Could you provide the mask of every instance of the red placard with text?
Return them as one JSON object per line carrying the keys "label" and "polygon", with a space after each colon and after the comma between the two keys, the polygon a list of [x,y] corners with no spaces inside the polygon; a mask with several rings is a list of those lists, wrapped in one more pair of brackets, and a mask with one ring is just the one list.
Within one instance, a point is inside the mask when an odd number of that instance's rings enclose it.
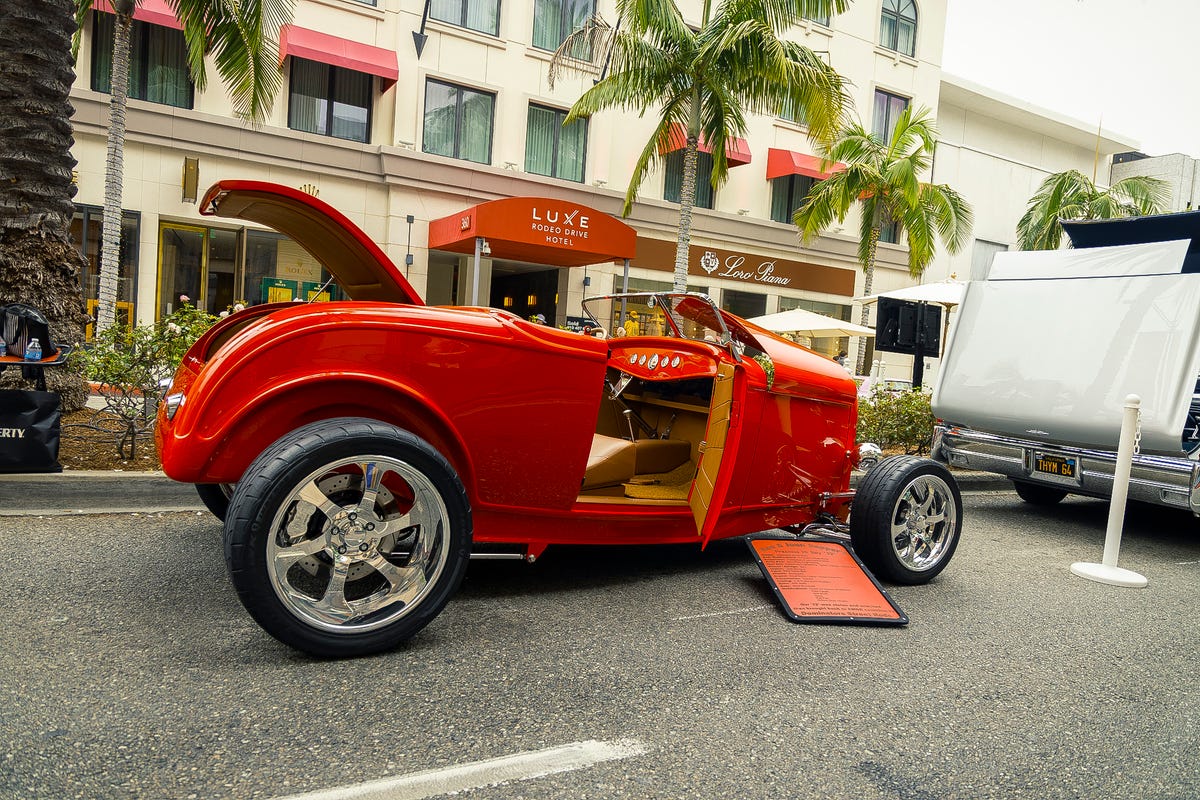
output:
{"label": "red placard with text", "polygon": [[746,542],[788,616],[795,622],[836,622],[862,624],[903,625],[908,623],[908,617],[891,599],[848,546],[843,542],[821,539],[750,538]]}

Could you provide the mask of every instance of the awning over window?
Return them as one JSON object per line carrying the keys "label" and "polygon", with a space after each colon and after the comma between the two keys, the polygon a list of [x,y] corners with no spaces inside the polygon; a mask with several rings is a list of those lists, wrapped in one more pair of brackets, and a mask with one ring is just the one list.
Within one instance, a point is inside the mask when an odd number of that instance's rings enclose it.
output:
{"label": "awning over window", "polygon": [[473,254],[477,236],[486,239],[492,258],[568,267],[602,263],[632,258],[636,255],[637,236],[634,229],[607,213],[560,199],[533,197],[513,197],[488,201],[429,223],[428,249]]}
{"label": "awning over window", "polygon": [[280,30],[280,63],[289,55],[377,76],[382,79],[384,91],[389,88],[399,79],[398,60],[395,52],[293,25],[287,25]]}
{"label": "awning over window", "polygon": [[[726,157],[729,167],[739,166],[750,163],[752,158],[748,143],[745,139],[737,138],[732,138],[726,141]],[[684,127],[679,123],[673,123],[668,132],[668,146],[660,148],[660,155],[665,155],[685,148],[687,136]],[[699,151],[707,153],[712,153],[711,147],[701,140],[699,144]]]}
{"label": "awning over window", "polygon": [[[172,10],[164,0],[141,0],[133,14],[134,19],[143,22],[181,30],[182,26]],[[108,13],[115,13],[107,0],[94,0],[93,8],[98,11]]]}
{"label": "awning over window", "polygon": [[826,179],[832,175],[845,169],[845,165],[837,162],[829,165],[827,169],[822,170],[822,158],[794,151],[775,148],[769,148],[766,176],[768,180],[795,174],[802,175],[820,180]]}

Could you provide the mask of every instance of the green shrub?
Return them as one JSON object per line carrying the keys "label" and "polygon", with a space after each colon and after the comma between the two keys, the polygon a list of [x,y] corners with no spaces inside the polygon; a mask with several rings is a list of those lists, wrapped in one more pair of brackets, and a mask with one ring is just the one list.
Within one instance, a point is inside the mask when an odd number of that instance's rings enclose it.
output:
{"label": "green shrub", "polygon": [[868,398],[860,398],[857,434],[859,442],[873,442],[885,450],[903,450],[904,454],[921,455],[927,453],[930,447],[934,418],[930,403],[930,395],[923,391],[907,391],[896,393],[878,391]]}
{"label": "green shrub", "polygon": [[173,376],[188,349],[218,318],[184,302],[176,311],[153,325],[137,325],[131,328],[114,325],[97,335],[89,345],[75,352],[87,379],[98,386],[99,393],[104,398],[106,414],[101,414],[89,425],[99,436],[112,437],[120,459],[135,458],[138,439],[150,436],[162,393],[160,382]]}

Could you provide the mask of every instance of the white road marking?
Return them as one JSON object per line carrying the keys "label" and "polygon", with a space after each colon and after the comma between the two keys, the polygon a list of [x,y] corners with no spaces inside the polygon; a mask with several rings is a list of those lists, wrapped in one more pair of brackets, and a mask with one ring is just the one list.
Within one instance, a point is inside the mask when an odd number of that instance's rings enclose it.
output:
{"label": "white road marking", "polygon": [[576,770],[607,761],[634,757],[648,752],[648,748],[638,740],[618,740],[609,742],[591,740],[438,769],[433,769],[355,785],[278,798],[274,800],[419,800],[513,781],[528,780],[558,773]]}
{"label": "white road marking", "polygon": [[709,618],[746,613],[774,607],[774,604],[766,604],[757,606],[738,609],[677,617],[673,617],[671,621],[684,621]]}

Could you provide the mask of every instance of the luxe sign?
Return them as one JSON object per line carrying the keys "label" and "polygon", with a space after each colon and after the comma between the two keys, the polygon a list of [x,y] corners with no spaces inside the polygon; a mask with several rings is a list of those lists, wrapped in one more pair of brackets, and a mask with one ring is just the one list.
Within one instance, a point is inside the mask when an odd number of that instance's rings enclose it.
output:
{"label": "luxe sign", "polygon": [[589,237],[590,218],[577,206],[573,210],[542,208],[535,206],[531,209],[531,230],[543,236],[545,244],[574,247]]}

